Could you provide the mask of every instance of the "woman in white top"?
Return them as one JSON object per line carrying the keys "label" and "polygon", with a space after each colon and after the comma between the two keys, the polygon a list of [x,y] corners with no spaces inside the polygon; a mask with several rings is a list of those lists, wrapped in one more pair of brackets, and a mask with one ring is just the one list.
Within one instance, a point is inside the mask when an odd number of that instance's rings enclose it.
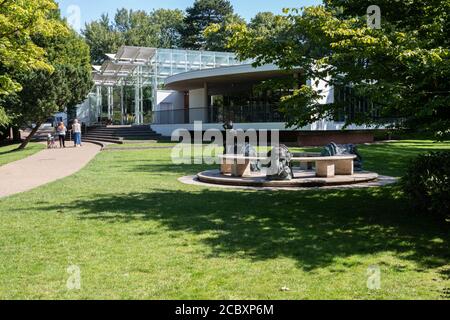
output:
{"label": "woman in white top", "polygon": [[81,143],[81,125],[77,119],[75,119],[73,126],[72,124],[72,129],[74,136],[74,145],[75,147],[83,145]]}

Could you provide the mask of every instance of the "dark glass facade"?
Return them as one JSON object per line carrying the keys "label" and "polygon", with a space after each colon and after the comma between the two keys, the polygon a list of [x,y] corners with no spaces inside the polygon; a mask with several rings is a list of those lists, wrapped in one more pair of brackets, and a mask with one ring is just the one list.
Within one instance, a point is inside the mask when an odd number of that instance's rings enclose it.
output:
{"label": "dark glass facade", "polygon": [[[275,90],[261,89],[260,82],[254,82],[252,83],[230,84],[220,87],[211,86],[208,90],[208,106],[203,108],[197,108],[194,106],[189,106],[189,96],[185,96],[185,104],[184,108],[172,110],[154,112],[154,124],[173,124],[192,123],[199,120],[207,121],[207,123],[224,123],[230,121],[237,123],[275,123],[286,122],[285,115],[279,111],[281,97],[292,93],[292,90]],[[338,122],[352,122],[369,112],[374,119],[379,117],[377,109],[368,99],[361,98],[356,96],[351,87],[344,87],[340,88],[336,87],[334,90],[334,101],[338,106],[331,120]],[[305,83],[306,79],[301,79],[298,84]]]}
{"label": "dark glass facade", "polygon": [[228,121],[232,121],[236,123],[256,123],[279,122],[283,122],[284,120],[283,116],[278,110],[281,93],[277,92],[256,93],[253,89],[251,92],[241,93],[230,95],[231,94],[215,95],[211,96],[211,105],[209,106],[210,114],[209,119],[211,123],[223,123]]}
{"label": "dark glass facade", "polygon": [[379,114],[377,109],[372,102],[366,98],[357,97],[351,87],[335,87],[334,92],[334,99],[336,104],[340,106],[335,113],[334,120],[338,122],[343,122],[347,121],[350,122],[354,121],[359,118],[360,115],[370,113],[374,119],[379,118]]}

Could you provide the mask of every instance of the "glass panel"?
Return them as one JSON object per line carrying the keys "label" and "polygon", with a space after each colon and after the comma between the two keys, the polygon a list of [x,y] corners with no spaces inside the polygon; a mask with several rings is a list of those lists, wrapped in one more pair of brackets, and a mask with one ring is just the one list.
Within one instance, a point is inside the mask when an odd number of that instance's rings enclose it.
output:
{"label": "glass panel", "polygon": [[203,54],[202,57],[202,66],[205,68],[213,68],[215,66],[214,61],[214,55],[212,54]]}
{"label": "glass panel", "polygon": [[[236,60],[233,53],[169,49],[157,49],[155,55],[149,59],[150,65],[141,67],[141,86],[149,90],[156,89],[163,89],[165,79],[170,76],[186,72],[225,66],[243,64]],[[158,114],[159,118],[153,121],[165,122],[166,121],[179,123],[183,119],[188,122],[190,118],[195,119],[197,116],[201,118],[208,119],[216,117],[212,119],[224,119],[232,115],[236,115],[236,117],[245,118],[243,114],[248,107],[248,103],[244,101],[238,103],[230,110],[224,107],[220,108],[215,106],[213,110],[194,110],[191,114],[182,110],[179,115],[171,114]],[[129,77],[123,80],[124,86],[130,88],[131,93],[125,95],[131,97],[125,99],[125,107],[134,110],[134,87],[138,80],[137,75],[138,68]],[[147,108],[146,102],[150,105],[150,97],[146,97],[144,103],[145,107]],[[250,115],[254,115],[257,109],[251,109]],[[103,105],[105,105],[107,100],[103,98]],[[131,65],[129,70],[134,69]],[[94,100],[91,104],[95,104]],[[145,112],[146,116],[149,112]],[[157,88],[154,88],[155,84]]]}

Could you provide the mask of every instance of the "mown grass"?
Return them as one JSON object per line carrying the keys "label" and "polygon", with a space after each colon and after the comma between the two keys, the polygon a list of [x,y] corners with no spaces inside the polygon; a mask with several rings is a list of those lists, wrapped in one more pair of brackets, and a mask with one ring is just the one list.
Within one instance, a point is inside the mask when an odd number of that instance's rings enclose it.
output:
{"label": "mown grass", "polygon": [[[55,299],[372,299],[447,299],[450,286],[449,227],[427,217],[413,214],[406,199],[396,186],[368,189],[279,192],[236,190],[191,186],[178,183],[178,177],[195,174],[207,166],[175,165],[170,162],[170,150],[134,150],[103,152],[78,174],[30,192],[0,200],[0,298]],[[408,141],[391,144],[361,147],[367,169],[396,176],[401,175],[408,160],[423,151],[449,148],[448,144],[437,144],[427,141]],[[81,267],[82,290],[67,290],[66,283],[69,276],[66,270],[71,264]],[[381,268],[381,290],[367,289],[367,268],[373,264]],[[281,291],[281,287],[288,287],[290,291]]]}
{"label": "mown grass", "polygon": [[16,144],[0,147],[0,166],[19,160],[23,159],[36,153],[44,149],[45,145],[38,143],[30,143],[25,150],[17,150],[18,144]]}

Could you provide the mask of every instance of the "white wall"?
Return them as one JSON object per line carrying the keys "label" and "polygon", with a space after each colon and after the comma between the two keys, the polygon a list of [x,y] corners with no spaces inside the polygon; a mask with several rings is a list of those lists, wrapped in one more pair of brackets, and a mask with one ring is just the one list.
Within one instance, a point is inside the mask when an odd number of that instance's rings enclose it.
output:
{"label": "white wall", "polygon": [[[234,129],[238,129],[247,130],[251,129],[258,130],[275,130],[286,131],[295,130],[297,129],[286,127],[285,123],[234,123]],[[335,131],[342,130],[344,126],[344,123],[329,121],[321,121],[297,130],[298,131]],[[190,131],[194,131],[194,124],[170,124],[168,125],[151,125],[152,129],[163,136],[170,137],[175,130],[179,129],[185,129]],[[203,130],[216,129],[223,130],[223,124],[207,124],[203,123],[202,128]],[[373,127],[367,126],[350,126],[345,130],[363,130],[374,129]]]}
{"label": "white wall", "polygon": [[321,94],[322,98],[319,100],[319,104],[325,104],[334,103],[334,87],[328,85],[328,82],[318,79],[312,79],[307,82],[307,84],[311,86],[315,91],[321,92]]}
{"label": "white wall", "polygon": [[80,123],[84,123],[88,125],[92,124],[91,123],[91,111],[90,109],[89,96],[84,102],[76,107],[76,117],[79,121]]}
{"label": "white wall", "polygon": [[90,93],[84,102],[76,106],[76,118],[81,122],[89,126],[97,122],[97,118],[99,111],[97,107],[97,96],[94,94]]}
{"label": "white wall", "polygon": [[208,118],[208,113],[205,97],[205,88],[200,89],[190,90],[189,93],[190,121],[192,123],[195,121],[200,121],[207,122]]}
{"label": "white wall", "polygon": [[[168,121],[172,123],[184,123],[185,118],[184,107],[184,92],[165,90],[158,90],[156,93],[156,107],[154,111],[157,111],[154,117],[154,122],[164,121]],[[190,109],[189,115],[191,122],[196,121],[201,121],[206,122],[208,118],[206,106],[205,107],[204,89],[198,89],[189,91],[189,103]],[[167,112],[162,112],[158,113],[158,111],[175,111],[171,113]]]}
{"label": "white wall", "polygon": [[172,105],[172,110],[183,109],[184,107],[184,94],[183,92],[167,90],[157,90],[156,95],[156,106],[154,111],[157,111],[162,110],[161,104],[168,104]]}
{"label": "white wall", "polygon": [[189,104],[190,108],[204,108],[208,107],[205,104],[205,89],[201,89],[190,90],[189,93]]}
{"label": "white wall", "polygon": [[[155,112],[153,122],[168,121],[172,123],[184,123],[184,92],[165,90],[156,90],[156,105],[154,111],[173,111],[173,112]],[[173,110],[178,110],[174,111]]]}

